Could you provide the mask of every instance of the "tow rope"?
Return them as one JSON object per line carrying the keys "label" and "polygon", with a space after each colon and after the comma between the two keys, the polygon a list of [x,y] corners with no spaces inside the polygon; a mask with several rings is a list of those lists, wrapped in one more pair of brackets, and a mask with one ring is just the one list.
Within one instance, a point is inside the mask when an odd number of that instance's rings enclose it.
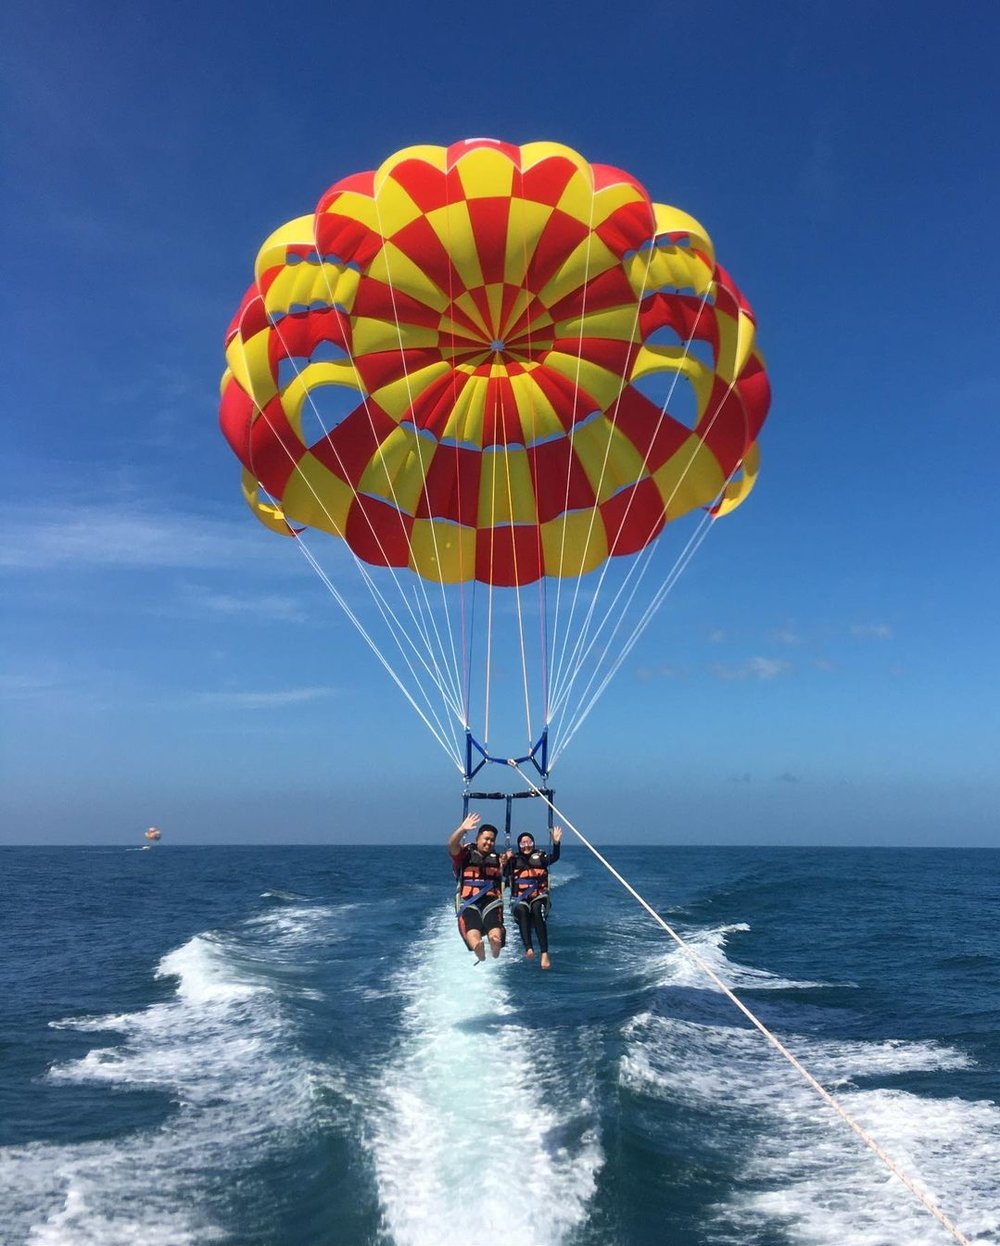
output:
{"label": "tow rope", "polygon": [[803,1078],[808,1084],[879,1159],[886,1167],[961,1246],[971,1246],[970,1242],[953,1222],[875,1140],[818,1081],[772,1031],[743,1003],[693,947],[683,939],[615,868],[517,764],[512,766],[532,791],[543,799],[563,826],[569,829],[609,872],[633,897],[691,960]]}

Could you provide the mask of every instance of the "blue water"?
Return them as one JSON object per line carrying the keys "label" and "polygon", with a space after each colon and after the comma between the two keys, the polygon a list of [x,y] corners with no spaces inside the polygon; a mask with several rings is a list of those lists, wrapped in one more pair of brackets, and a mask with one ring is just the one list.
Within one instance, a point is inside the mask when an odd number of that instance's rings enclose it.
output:
{"label": "blue water", "polygon": [[[199,1246],[206,1242],[245,1246],[429,1246],[506,1241],[522,1246],[916,1246],[953,1241],[590,855],[571,843],[555,871],[551,973],[521,959],[514,938],[499,962],[476,966],[455,935],[444,848],[0,849],[0,1241],[38,1246]],[[622,848],[608,850],[616,865],[976,1244],[1000,1242],[1000,853],[987,851]]]}

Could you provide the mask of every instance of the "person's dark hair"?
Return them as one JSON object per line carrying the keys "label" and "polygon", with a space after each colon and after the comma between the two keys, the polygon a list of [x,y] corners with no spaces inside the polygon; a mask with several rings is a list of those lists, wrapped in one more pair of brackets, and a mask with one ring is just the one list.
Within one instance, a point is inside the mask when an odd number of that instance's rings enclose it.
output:
{"label": "person's dark hair", "polygon": [[483,832],[491,832],[496,838],[498,834],[497,828],[493,824],[483,823],[477,828],[476,835],[477,840]]}

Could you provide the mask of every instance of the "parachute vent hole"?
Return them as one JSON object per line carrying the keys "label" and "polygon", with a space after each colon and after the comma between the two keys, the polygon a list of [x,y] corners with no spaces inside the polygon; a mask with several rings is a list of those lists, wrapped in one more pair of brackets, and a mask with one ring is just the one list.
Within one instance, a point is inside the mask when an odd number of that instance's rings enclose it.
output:
{"label": "parachute vent hole", "polygon": [[689,429],[694,429],[698,418],[698,406],[694,391],[687,379],[673,372],[663,371],[644,376],[633,382],[634,388],[672,418]]}
{"label": "parachute vent hole", "polygon": [[668,325],[662,325],[645,339],[645,345],[650,346],[683,348],[684,342],[676,330]]}
{"label": "parachute vent hole", "polygon": [[347,351],[337,343],[330,341],[322,341],[313,349],[310,359],[311,363],[324,362],[343,362],[349,359]]}
{"label": "parachute vent hole", "polygon": [[696,360],[710,370],[714,371],[715,365],[714,351],[710,342],[696,337],[685,341],[672,326],[664,325],[657,329],[645,339],[645,346],[669,348],[685,353],[688,358]]}
{"label": "parachute vent hole", "polygon": [[323,440],[349,415],[358,407],[361,401],[360,394],[354,389],[337,385],[326,385],[313,388],[301,409],[301,427],[306,445],[312,446]]}
{"label": "parachute vent hole", "polygon": [[278,360],[278,374],[277,381],[279,390],[283,392],[307,366],[309,361],[306,357],[284,357]]}
{"label": "parachute vent hole", "polygon": [[696,360],[705,366],[708,370],[714,371],[716,365],[715,352],[710,342],[703,339],[694,338],[688,343],[687,356]]}

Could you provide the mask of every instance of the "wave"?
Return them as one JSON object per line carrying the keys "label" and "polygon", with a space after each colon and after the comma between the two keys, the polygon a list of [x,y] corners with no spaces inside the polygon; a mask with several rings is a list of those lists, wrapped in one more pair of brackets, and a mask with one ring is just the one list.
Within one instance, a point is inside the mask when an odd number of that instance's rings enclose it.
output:
{"label": "wave", "polygon": [[[810,990],[829,987],[835,984],[821,981],[789,979],[765,970],[741,964],[729,958],[725,952],[728,935],[751,930],[747,923],[734,923],[690,932],[678,932],[703,961],[733,990]],[[658,985],[715,988],[703,970],[694,960],[674,944],[663,954],[653,961],[651,971]]]}
{"label": "wave", "polygon": [[[736,1178],[713,1209],[712,1241],[736,1244],[780,1234],[782,1240],[814,1246],[869,1246],[874,1242],[906,1242],[908,1246],[941,1246],[943,1232],[927,1212],[816,1096],[814,1091],[753,1031],[702,1024],[644,1013],[626,1024],[619,1078],[634,1094],[671,1104],[689,1120],[710,1122],[711,1144],[738,1157]],[[1000,1186],[1000,1108],[992,1102],[926,1098],[894,1088],[858,1089],[855,1079],[960,1069],[972,1064],[963,1052],[932,1042],[820,1040],[797,1035],[786,1042],[820,1083],[836,1089],[838,1101],[910,1176],[981,1246],[1000,1241],[995,1192]]]}
{"label": "wave", "polygon": [[366,1130],[375,1168],[385,1228],[395,1246],[449,1246],[496,1234],[537,1246],[557,1246],[585,1221],[604,1159],[597,1125],[595,1060],[583,1068],[567,1042],[521,1022],[510,978],[511,953],[477,966],[457,935],[452,912],[434,915],[422,933],[413,963],[397,975],[396,986],[402,1001],[401,1036],[396,1050],[376,1078]]}
{"label": "wave", "polygon": [[173,1111],[161,1125],[106,1140],[70,1145],[39,1143],[0,1149],[0,1221],[31,1246],[190,1246],[231,1239],[218,1204],[220,1194],[242,1170],[287,1147],[317,1120],[323,1074],[299,1053],[280,975],[269,981],[267,965],[295,957],[308,933],[325,941],[331,936],[329,909],[282,910],[282,920],[252,919],[228,937],[204,931],[161,958],[154,976],[175,982],[171,996],[138,1012],[62,1019],[51,1023],[55,1028],[117,1033],[121,1040],[48,1070],[52,1081],[162,1092],[173,1102]]}

